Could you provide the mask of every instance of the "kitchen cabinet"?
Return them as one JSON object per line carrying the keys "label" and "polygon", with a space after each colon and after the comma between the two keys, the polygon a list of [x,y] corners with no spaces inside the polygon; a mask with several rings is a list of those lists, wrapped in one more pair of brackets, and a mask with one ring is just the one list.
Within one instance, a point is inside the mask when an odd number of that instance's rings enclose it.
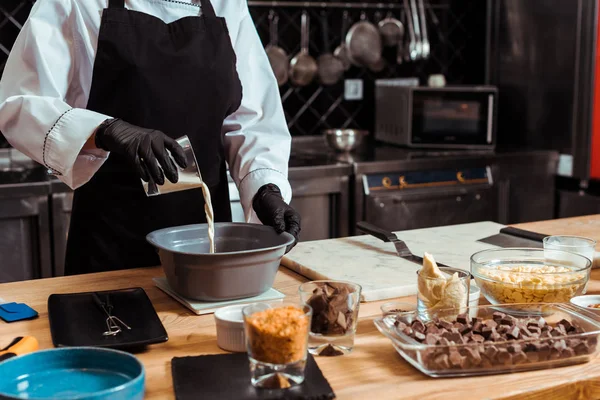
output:
{"label": "kitchen cabinet", "polygon": [[[17,188],[13,185],[4,185],[0,191],[0,282],[12,282],[52,276],[52,266],[50,226],[48,203],[48,191],[46,187],[33,184],[19,194],[22,188]],[[9,186],[13,186],[14,191],[9,190]]]}

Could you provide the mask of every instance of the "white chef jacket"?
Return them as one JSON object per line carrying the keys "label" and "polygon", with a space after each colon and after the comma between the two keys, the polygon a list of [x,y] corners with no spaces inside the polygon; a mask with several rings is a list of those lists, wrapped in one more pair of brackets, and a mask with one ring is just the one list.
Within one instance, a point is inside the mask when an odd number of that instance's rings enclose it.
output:
{"label": "white chef jacket", "polygon": [[[65,183],[74,189],[86,183],[110,155],[99,149],[88,151],[81,149],[101,122],[112,117],[85,109],[89,97],[100,22],[103,9],[108,6],[108,0],[37,0],[13,47],[0,82],[0,130],[12,146],[52,170]],[[252,20],[245,0],[211,0],[217,16],[225,17],[237,59],[237,68],[243,88],[242,106],[224,121],[222,132],[230,173],[238,187],[247,222],[259,222],[252,209],[252,198],[261,186],[271,182],[279,187],[286,202],[291,201],[291,188],[287,178],[291,139],[286,123],[276,81]],[[126,0],[126,8],[153,15],[168,23],[186,16],[201,15],[201,9],[195,0]]]}

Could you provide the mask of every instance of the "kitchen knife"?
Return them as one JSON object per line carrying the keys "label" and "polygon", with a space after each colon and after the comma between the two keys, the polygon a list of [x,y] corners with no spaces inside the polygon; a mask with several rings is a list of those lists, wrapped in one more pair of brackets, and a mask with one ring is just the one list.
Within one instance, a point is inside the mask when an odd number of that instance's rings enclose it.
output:
{"label": "kitchen knife", "polygon": [[[381,228],[367,222],[362,221],[357,223],[357,228],[362,231],[375,237],[385,242],[392,242],[394,245],[398,256],[409,261],[422,265],[423,261],[423,258],[412,253],[404,241],[401,240],[393,233]],[[438,263],[438,266],[443,267],[449,267],[446,265]]]}
{"label": "kitchen knife", "polygon": [[500,230],[498,234],[477,240],[481,242],[494,245],[503,248],[514,247],[539,248],[543,248],[543,238],[550,235],[533,232],[512,227],[505,227]]}

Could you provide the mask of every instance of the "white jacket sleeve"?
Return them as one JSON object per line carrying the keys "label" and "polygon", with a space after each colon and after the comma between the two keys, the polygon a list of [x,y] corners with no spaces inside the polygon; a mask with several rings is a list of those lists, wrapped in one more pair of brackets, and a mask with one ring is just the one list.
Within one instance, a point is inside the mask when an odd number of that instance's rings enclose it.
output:
{"label": "white jacket sleeve", "polygon": [[224,122],[224,141],[231,175],[239,189],[241,201],[247,222],[261,223],[252,209],[252,199],[260,187],[269,183],[277,185],[281,190],[284,200],[289,203],[291,199],[291,188],[287,178],[291,143],[291,137],[287,127],[277,83],[257,32],[246,5],[243,1],[241,22],[236,37],[232,38],[237,59],[237,69],[243,88],[242,106]]}
{"label": "white jacket sleeve", "polygon": [[12,49],[0,83],[0,130],[11,145],[53,171],[64,182],[72,188],[80,186],[89,180],[106,159],[108,153],[98,150],[82,153],[82,147],[100,123],[110,117],[84,109],[83,92],[90,89],[78,86],[81,63],[90,61],[80,57],[77,51],[78,45],[85,46],[73,33],[75,24],[80,20],[73,0],[43,0],[35,4]]}

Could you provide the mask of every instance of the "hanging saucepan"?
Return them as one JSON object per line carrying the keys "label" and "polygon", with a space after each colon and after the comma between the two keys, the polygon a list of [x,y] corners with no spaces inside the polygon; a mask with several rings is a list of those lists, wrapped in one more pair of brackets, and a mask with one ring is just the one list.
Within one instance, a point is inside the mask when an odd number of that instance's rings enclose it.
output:
{"label": "hanging saucepan", "polygon": [[391,11],[389,11],[385,19],[384,19],[378,23],[379,30],[382,37],[382,42],[384,46],[393,47],[398,45],[403,37],[404,33],[404,27],[402,23],[397,19],[393,15]]}
{"label": "hanging saucepan", "polygon": [[348,27],[350,20],[349,21],[348,11],[344,10],[342,20],[341,42],[338,46],[334,51],[334,55],[341,61],[346,71],[350,68],[352,64],[348,58],[348,53],[345,42],[345,37],[347,33]]}
{"label": "hanging saucepan", "polygon": [[272,9],[269,14],[270,36],[270,42],[266,49],[266,52],[279,86],[281,86],[287,82],[288,78],[289,58],[287,53],[282,48],[278,46],[278,23],[279,17]]}
{"label": "hanging saucepan", "polygon": [[[386,59],[382,56],[375,62],[367,66],[369,70],[373,72],[378,73],[382,71],[387,67],[387,63]],[[378,26],[382,19],[382,15],[378,10],[375,14],[374,23]]]}
{"label": "hanging saucepan", "polygon": [[317,58],[318,68],[318,73],[319,81],[324,85],[332,85],[338,82],[344,73],[344,66],[341,60],[331,53],[329,43],[329,36],[327,16],[324,10],[321,14],[323,41],[323,53]]}
{"label": "hanging saucepan", "polygon": [[305,86],[311,83],[317,73],[318,68],[317,63],[313,57],[309,53],[309,18],[308,13],[304,11],[301,18],[301,48],[299,53],[293,57],[290,63],[289,75],[291,82],[298,86]]}
{"label": "hanging saucepan", "polygon": [[382,56],[382,43],[378,28],[373,24],[367,20],[365,11],[361,15],[360,21],[356,23],[351,27],[346,36],[346,47],[348,51],[348,57],[352,63],[357,66],[367,67],[375,64],[379,62]]}

